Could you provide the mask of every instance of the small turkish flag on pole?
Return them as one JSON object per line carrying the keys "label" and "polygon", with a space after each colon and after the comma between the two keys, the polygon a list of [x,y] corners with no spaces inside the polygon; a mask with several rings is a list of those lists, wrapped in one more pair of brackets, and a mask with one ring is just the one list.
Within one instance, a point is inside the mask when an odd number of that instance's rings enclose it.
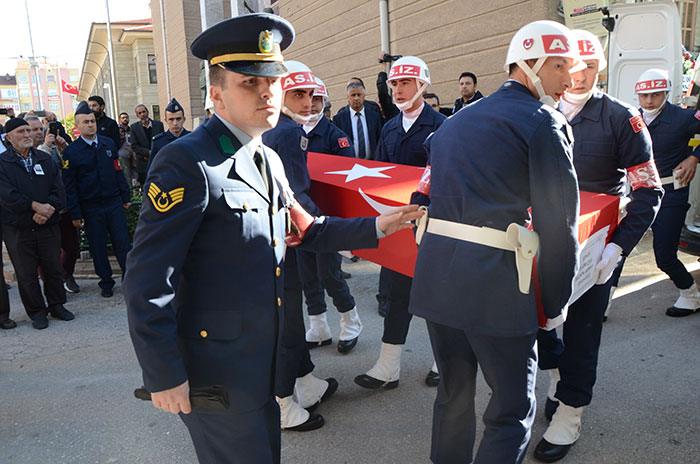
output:
{"label": "small turkish flag on pole", "polygon": [[62,86],[62,90],[67,93],[75,95],[79,95],[79,93],[78,88],[68,83],[63,80],[61,80]]}

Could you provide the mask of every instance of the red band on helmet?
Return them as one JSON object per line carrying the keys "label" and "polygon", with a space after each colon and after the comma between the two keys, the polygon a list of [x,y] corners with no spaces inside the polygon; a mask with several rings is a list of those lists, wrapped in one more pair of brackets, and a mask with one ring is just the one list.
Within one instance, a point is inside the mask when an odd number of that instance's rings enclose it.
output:
{"label": "red band on helmet", "polygon": [[283,82],[282,84],[283,90],[287,90],[287,89],[302,85],[307,85],[312,87],[316,87],[317,85],[311,72],[299,72],[295,73],[292,73],[283,78]]}
{"label": "red band on helmet", "polygon": [[400,66],[395,66],[390,69],[389,79],[390,78],[398,76],[411,77],[420,77],[420,67],[416,65],[398,65]]}
{"label": "red band on helmet", "polygon": [[637,115],[629,119],[629,121],[635,133],[639,133],[641,131],[646,128],[646,126],[643,119],[641,115]]}
{"label": "red band on helmet", "polygon": [[579,53],[582,57],[587,56],[593,56],[597,53],[594,44],[589,40],[583,40],[579,40],[578,43]]}
{"label": "red band on helmet", "polygon": [[429,164],[425,168],[420,180],[419,184],[416,191],[429,197],[430,191],[431,168]]}
{"label": "red band on helmet", "polygon": [[651,90],[657,89],[660,90],[665,90],[669,87],[667,79],[652,79],[654,80],[639,81],[635,86],[635,92]]}
{"label": "red band on helmet", "polygon": [[567,38],[565,35],[553,34],[546,35],[542,35],[544,47],[546,53],[566,53],[570,51],[570,46]]}
{"label": "red band on helmet", "polygon": [[654,161],[651,160],[627,169],[627,175],[633,190],[636,190],[640,188],[656,188],[662,186],[658,172]]}

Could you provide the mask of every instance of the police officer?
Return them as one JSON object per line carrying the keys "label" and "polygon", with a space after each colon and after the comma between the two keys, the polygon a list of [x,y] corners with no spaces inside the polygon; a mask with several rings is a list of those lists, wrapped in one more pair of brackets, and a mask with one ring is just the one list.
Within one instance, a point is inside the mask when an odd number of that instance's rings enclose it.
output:
{"label": "police officer", "polygon": [[663,193],[654,161],[649,133],[638,111],[596,89],[598,74],[606,65],[602,47],[597,37],[586,31],[573,31],[586,68],[573,74],[574,83],[561,101],[560,109],[571,125],[574,137],[574,163],[580,190],[620,196],[624,196],[627,173],[632,191],[626,209],[626,215],[614,232],[595,268],[597,280],[594,286],[569,306],[567,319],[563,326],[563,339],[559,339],[555,330],[540,330],[538,334],[539,367],[550,372],[550,388],[545,407],[545,416],[552,421],[534,452],[536,458],[545,462],[554,462],[562,459],[580,435],[582,409],[591,402],[593,386],[595,382],[603,319],[611,289],[613,272],[622,265],[621,257],[628,256],[654,220]]}
{"label": "police officer", "polygon": [[694,280],[683,264],[677,257],[677,250],[688,207],[689,183],[694,177],[700,153],[697,148],[688,156],[688,142],[696,133],[700,133],[700,112],[693,109],[683,109],[667,101],[672,88],[670,79],[666,70],[650,69],[641,74],[635,86],[635,91],[639,99],[641,113],[651,135],[654,157],[664,189],[664,194],[660,209],[652,226],[653,236],[653,245],[657,266],[666,273],[680,292],[680,296],[672,306],[665,311],[668,316],[681,317],[689,315],[700,309],[700,293]]}
{"label": "police officer", "polygon": [[[144,383],[156,407],[180,415],[190,433],[201,463],[278,463],[280,459],[280,414],[273,395],[274,369],[283,295],[283,265],[285,232],[289,226],[288,243],[325,249],[377,247],[378,237],[410,226],[404,223],[421,215],[405,209],[390,217],[346,219],[312,217],[295,201],[278,154],[261,143],[262,133],[277,124],[282,96],[280,77],[286,74],[281,51],[290,45],[295,34],[290,23],[274,15],[252,13],[222,21],[202,32],[191,44],[192,54],[209,62],[211,86],[209,92],[216,113],[192,133],[166,146],[153,164],[145,186],[146,195],[136,232],[124,286],[132,341],[143,372]],[[226,393],[211,397],[222,410],[214,411],[190,407],[190,393],[208,391],[218,384]]]}
{"label": "police officer", "polygon": [[148,161],[147,170],[149,169],[156,155],[164,146],[182,136],[191,133],[183,127],[186,120],[183,107],[173,97],[165,110],[165,121],[169,129],[153,137],[151,148],[151,153]]}
{"label": "police officer", "polygon": [[[423,99],[423,94],[431,83],[429,69],[422,59],[412,56],[406,56],[394,62],[390,70],[388,82],[393,91],[393,100],[401,112],[385,124],[377,147],[376,158],[379,161],[416,166],[426,166],[428,157],[424,144],[428,136],[440,127],[446,117],[432,109]],[[401,353],[406,339],[412,317],[408,310],[412,278],[386,268],[382,269],[389,282],[389,299],[388,310],[384,320],[384,328],[379,358],[370,370],[355,378],[355,383],[363,388],[374,389],[384,388],[389,389],[397,387],[399,381]],[[439,381],[438,369],[435,363],[424,380],[430,386],[436,386]]]}
{"label": "police officer", "polygon": [[[537,309],[530,282],[534,252],[544,311],[550,320],[559,317],[570,295],[577,257],[578,193],[564,117],[552,108],[571,83],[570,71],[579,58],[568,28],[551,21],[536,21],[521,28],[511,39],[505,66],[510,79],[495,93],[468,106],[444,122],[430,140],[430,167],[419,187],[419,195],[429,195],[429,219],[423,235],[419,224],[417,238],[421,236],[410,302],[410,312],[427,320],[428,330],[441,377],[434,409],[431,460],[436,463],[472,462],[476,427],[474,404],[477,368],[481,370],[492,391],[483,419],[486,427],[475,459],[476,463],[522,463],[535,413],[535,397]],[[522,227],[530,223],[536,233]]]}
{"label": "police officer", "polygon": [[117,148],[109,137],[98,135],[94,114],[85,102],[81,102],[75,110],[75,123],[81,134],[78,140],[68,146],[63,153],[63,166],[62,175],[65,186],[67,206],[75,227],[79,228],[84,225],[96,273],[100,278],[101,295],[106,298],[112,297],[114,282],[107,252],[107,234],[109,233],[111,244],[122,272],[126,271],[126,255],[130,247],[130,242],[125,212],[131,205],[129,188],[119,162]]}

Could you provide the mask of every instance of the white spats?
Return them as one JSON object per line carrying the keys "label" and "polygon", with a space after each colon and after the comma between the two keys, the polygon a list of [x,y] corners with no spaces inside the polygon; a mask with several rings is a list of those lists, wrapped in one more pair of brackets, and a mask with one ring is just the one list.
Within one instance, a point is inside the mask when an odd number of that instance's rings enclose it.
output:
{"label": "white spats", "polygon": [[356,308],[343,313],[341,313],[341,331],[339,337],[339,339],[344,341],[356,339],[362,331],[363,326]]}
{"label": "white spats", "polygon": [[311,372],[303,377],[297,378],[295,384],[293,397],[302,408],[308,408],[319,402],[327,390],[329,385],[327,381],[314,377]]}
{"label": "white spats", "polygon": [[687,289],[680,289],[680,295],[676,302],[674,303],[674,307],[680,309],[684,309],[696,311],[700,306],[700,293],[695,282],[693,285]]}
{"label": "white spats", "polygon": [[310,414],[296,402],[294,400],[293,396],[289,396],[282,398],[276,397],[278,403],[280,408],[280,413],[281,427],[282,429],[295,427],[304,423],[309,419]]}
{"label": "white spats", "polygon": [[375,379],[385,382],[391,382],[399,380],[401,355],[403,345],[397,345],[382,343],[380,354],[379,358],[375,364],[367,373],[367,375]]}
{"label": "white spats", "polygon": [[306,342],[321,342],[332,338],[331,332],[327,322],[326,313],[324,313],[317,315],[309,315],[309,322],[310,327],[306,333]]}
{"label": "white spats", "polygon": [[558,383],[560,379],[560,374],[558,368],[547,370],[549,377],[549,381],[548,398],[553,401],[559,401],[555,397],[556,392]]}
{"label": "white spats", "polygon": [[550,424],[545,433],[543,438],[548,442],[555,445],[569,445],[574,443],[580,436],[581,422],[581,418],[583,407],[575,408],[560,402]]}
{"label": "white spats", "polygon": [[436,365],[436,361],[434,361],[434,363],[431,369],[431,371],[437,374],[438,372],[439,374],[437,363]]}

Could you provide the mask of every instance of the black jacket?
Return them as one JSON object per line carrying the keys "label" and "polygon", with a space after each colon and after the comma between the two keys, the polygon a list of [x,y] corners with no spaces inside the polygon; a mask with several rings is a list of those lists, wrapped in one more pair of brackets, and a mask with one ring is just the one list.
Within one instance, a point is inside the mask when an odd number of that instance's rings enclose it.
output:
{"label": "black jacket", "polygon": [[148,138],[141,122],[138,121],[130,125],[131,131],[131,137],[132,149],[134,150],[137,169],[141,172],[146,172],[148,164],[152,142],[154,137],[159,134],[164,132],[164,128],[163,123],[159,121],[151,120],[152,133],[150,138]]}
{"label": "black jacket", "polygon": [[40,203],[49,203],[55,208],[55,212],[45,225],[56,224],[60,220],[59,212],[65,206],[62,181],[55,164],[49,155],[42,151],[31,148],[34,166],[31,173],[27,173],[24,165],[20,160],[15,150],[9,149],[0,155],[0,203],[2,207],[2,223],[21,228],[43,227],[32,220],[34,213],[31,206],[33,201]]}
{"label": "black jacket", "polygon": [[464,107],[475,102],[480,99],[483,98],[483,94],[477,90],[473,96],[465,103],[461,97],[456,100],[452,110],[452,114],[455,114]]}
{"label": "black jacket", "polygon": [[102,117],[96,120],[97,130],[98,128],[97,134],[104,137],[108,137],[113,140],[117,149],[121,146],[121,137],[117,122],[104,114]]}

